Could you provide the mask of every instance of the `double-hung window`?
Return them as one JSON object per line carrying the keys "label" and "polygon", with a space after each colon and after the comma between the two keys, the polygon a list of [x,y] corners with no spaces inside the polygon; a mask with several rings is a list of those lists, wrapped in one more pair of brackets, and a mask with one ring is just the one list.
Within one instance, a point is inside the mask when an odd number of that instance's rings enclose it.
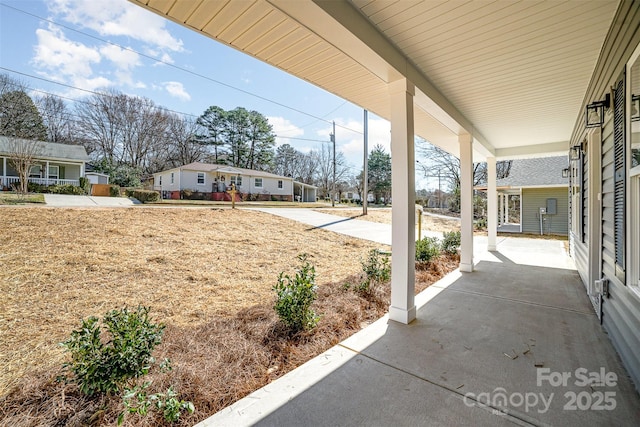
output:
{"label": "double-hung window", "polygon": [[627,282],[640,297],[640,176],[640,47],[639,45],[629,61],[627,70],[628,82],[628,89],[626,93],[628,113],[627,117],[629,142],[625,150],[628,155],[626,160],[629,170],[629,179],[628,194],[626,210],[628,214],[628,229],[626,234],[628,239],[628,278]]}
{"label": "double-hung window", "polygon": [[205,173],[203,172],[198,172],[197,175],[197,184],[200,185],[204,185],[205,183]]}
{"label": "double-hung window", "polygon": [[255,178],[254,183],[254,187],[258,188],[262,188],[263,186],[263,182],[262,178]]}

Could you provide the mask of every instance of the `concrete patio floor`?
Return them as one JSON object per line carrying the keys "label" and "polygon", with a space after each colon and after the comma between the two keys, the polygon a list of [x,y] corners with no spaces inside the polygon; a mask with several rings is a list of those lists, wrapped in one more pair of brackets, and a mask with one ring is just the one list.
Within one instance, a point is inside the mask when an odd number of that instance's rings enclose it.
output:
{"label": "concrete patio floor", "polygon": [[383,318],[311,361],[202,422],[199,426],[234,426],[249,425],[272,426],[387,426],[532,425],[593,426],[597,425],[640,426],[640,398],[594,313],[571,259],[566,254],[564,242],[516,238],[499,238],[498,251],[478,253],[475,273],[453,272],[417,296],[418,318],[408,326]]}

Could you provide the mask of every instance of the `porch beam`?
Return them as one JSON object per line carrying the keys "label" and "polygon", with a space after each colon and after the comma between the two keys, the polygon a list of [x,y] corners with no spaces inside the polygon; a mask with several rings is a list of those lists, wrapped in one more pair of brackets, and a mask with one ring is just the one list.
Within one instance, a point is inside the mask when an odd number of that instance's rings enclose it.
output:
{"label": "porch beam", "polygon": [[487,164],[488,185],[487,194],[487,217],[488,239],[488,245],[487,249],[490,251],[495,251],[497,247],[497,219],[498,215],[497,208],[497,195],[496,182],[497,178],[496,169],[496,157],[487,157]]}
{"label": "porch beam", "polygon": [[473,139],[470,134],[460,134],[458,137],[460,152],[460,163],[461,167],[460,176],[460,188],[461,236],[461,248],[460,271],[465,272],[473,272],[473,147],[472,145]]}
{"label": "porch beam", "polygon": [[392,249],[393,253],[392,260],[391,305],[389,309],[389,318],[400,323],[408,324],[416,318],[415,295],[415,165],[414,142],[414,119],[413,100],[415,89],[412,83],[406,79],[400,79],[389,84],[391,111],[392,195]]}

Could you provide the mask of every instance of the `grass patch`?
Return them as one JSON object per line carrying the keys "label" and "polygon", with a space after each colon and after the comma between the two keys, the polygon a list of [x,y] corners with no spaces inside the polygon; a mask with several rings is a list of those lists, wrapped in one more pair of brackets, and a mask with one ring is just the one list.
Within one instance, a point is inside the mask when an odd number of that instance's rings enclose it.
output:
{"label": "grass patch", "polygon": [[12,205],[35,204],[45,204],[45,199],[43,194],[29,194],[23,195],[11,192],[0,192],[0,205]]}

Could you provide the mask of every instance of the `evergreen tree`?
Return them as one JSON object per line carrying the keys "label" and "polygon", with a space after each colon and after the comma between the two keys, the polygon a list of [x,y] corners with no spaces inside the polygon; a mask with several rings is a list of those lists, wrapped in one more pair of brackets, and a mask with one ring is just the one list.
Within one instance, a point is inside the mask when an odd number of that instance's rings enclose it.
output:
{"label": "evergreen tree", "polygon": [[4,92],[0,97],[0,134],[5,136],[44,141],[47,139],[47,131],[42,118],[36,106],[31,98],[22,90]]}
{"label": "evergreen tree", "polygon": [[390,154],[386,153],[384,147],[380,145],[376,145],[368,156],[368,175],[369,189],[374,195],[375,199],[375,203],[379,203],[382,197],[384,201],[387,204],[391,196],[391,158]]}

